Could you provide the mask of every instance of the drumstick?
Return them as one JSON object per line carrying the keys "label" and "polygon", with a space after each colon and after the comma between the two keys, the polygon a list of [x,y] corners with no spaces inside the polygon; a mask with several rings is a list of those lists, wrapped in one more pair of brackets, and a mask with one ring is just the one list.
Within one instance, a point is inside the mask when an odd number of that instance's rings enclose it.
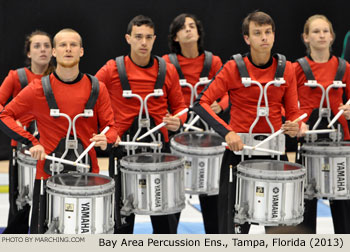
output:
{"label": "drumstick", "polygon": [[[75,162],[79,162],[88,152],[89,151],[93,148],[96,143],[96,141],[93,141],[80,155],[76,160]],[[106,126],[102,132],[100,134],[104,135],[109,129],[109,126]]]}
{"label": "drumstick", "polygon": [[162,145],[159,143],[154,143],[138,142],[126,142],[122,141],[118,143],[118,145],[123,146],[139,146],[154,147],[158,147]]}
{"label": "drumstick", "polygon": [[328,133],[334,132],[338,131],[335,129],[322,129],[320,130],[309,130],[304,133],[307,134],[319,134]]}
{"label": "drumstick", "polygon": [[[259,143],[254,146],[253,149],[257,148],[258,147],[267,142],[273,138],[281,134],[282,132],[283,134],[284,129],[281,128],[281,129],[272,134],[268,137]],[[293,121],[293,123],[296,123],[300,121],[301,120],[302,120],[307,117],[307,113],[305,113]]]}
{"label": "drumstick", "polygon": [[[81,167],[89,169],[90,167],[89,165],[77,163],[69,160],[64,159],[51,156],[47,155],[45,155],[45,159],[52,160],[50,161],[55,161],[57,162],[66,164],[74,166]],[[30,151],[28,150],[24,150],[25,154],[31,155]]]}
{"label": "drumstick", "polygon": [[[327,128],[333,127],[332,126],[344,112],[344,111],[342,108],[331,121],[328,125]],[[350,105],[350,98],[346,103],[345,105]]]}
{"label": "drumstick", "polygon": [[189,124],[185,123],[182,125],[186,127],[185,130],[184,130],[185,132],[189,130],[186,130],[186,129],[190,128],[188,129],[192,129],[198,131],[205,131],[203,129],[195,126],[189,126]]}
{"label": "drumstick", "polygon": [[[263,152],[275,154],[279,155],[283,155],[284,153],[282,152],[269,149],[261,148],[255,148],[251,146],[245,145],[244,144],[243,149],[252,150],[254,150]],[[226,142],[222,142],[222,146],[228,146]]]}
{"label": "drumstick", "polygon": [[[161,123],[155,127],[145,133],[141,136],[136,139],[138,141],[147,136],[151,134],[161,128],[165,126],[166,124],[167,123],[163,122]],[[178,117],[182,115],[187,112],[188,112],[188,108],[186,108],[184,109],[175,115],[174,116],[174,117]]]}
{"label": "drumstick", "polygon": [[200,117],[198,114],[191,122],[187,124],[186,128],[184,130],[186,133],[200,118]]}

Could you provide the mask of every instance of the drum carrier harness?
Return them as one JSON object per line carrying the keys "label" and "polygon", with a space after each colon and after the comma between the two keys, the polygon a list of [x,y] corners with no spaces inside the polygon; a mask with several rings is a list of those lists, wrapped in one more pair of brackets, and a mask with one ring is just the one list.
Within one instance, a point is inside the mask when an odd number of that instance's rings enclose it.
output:
{"label": "drum carrier harness", "polygon": [[196,120],[197,122],[198,118],[204,126],[206,131],[208,131],[209,127],[207,123],[198,116],[194,119],[194,113],[192,109],[191,109],[193,105],[194,99],[198,96],[198,92],[197,91],[199,86],[203,85],[207,85],[210,81],[208,77],[209,77],[209,73],[212,66],[212,61],[213,55],[212,53],[208,51],[204,51],[204,61],[203,68],[200,74],[199,82],[198,82],[193,86],[189,83],[187,81],[182,72],[180,65],[178,61],[177,56],[175,53],[168,54],[169,59],[170,61],[175,67],[178,73],[180,79],[179,81],[180,85],[182,88],[186,87],[190,88],[191,92],[190,105],[190,111],[189,113],[190,115],[188,119],[188,123],[193,125],[195,123],[191,123],[191,121]]}
{"label": "drum carrier harness", "polygon": [[[342,83],[342,80],[345,73],[346,67],[346,62],[343,58],[338,58],[339,63],[335,77],[333,83],[325,89],[321,84],[317,83],[313,74],[310,66],[307,60],[303,56],[303,58],[296,59],[303,71],[306,77],[307,81],[304,85],[309,87],[313,89],[317,87],[322,90],[322,96],[320,102],[319,108],[314,110],[313,111],[309,118],[308,123],[312,126],[312,130],[315,130],[319,128],[327,128],[327,124],[331,122],[331,115],[333,118],[333,115],[330,107],[329,92],[332,88],[336,89],[346,87],[346,84]],[[342,138],[341,126],[338,122],[337,130],[338,131],[319,135],[315,134],[306,135],[305,140],[307,142],[314,142],[318,140],[330,140],[334,142],[339,142]],[[325,98],[326,98],[327,107],[325,109],[323,106]],[[332,129],[336,129],[335,128],[332,124]],[[315,123],[315,117],[317,118]]]}
{"label": "drum carrier harness", "polygon": [[[135,142],[138,136],[145,130],[149,131],[152,125],[155,125],[153,118],[150,117],[148,110],[147,103],[149,98],[153,97],[157,98],[164,95],[163,86],[165,81],[166,71],[166,64],[165,60],[157,56],[154,57],[158,60],[159,68],[158,73],[153,92],[148,94],[143,101],[141,96],[132,92],[128,79],[125,67],[124,56],[120,56],[116,58],[116,63],[118,72],[120,79],[121,84],[123,91],[123,97],[127,99],[133,98],[137,98],[140,102],[140,108],[138,117],[136,117],[132,125],[126,133],[124,133],[123,137],[127,142],[131,141]],[[141,152],[146,152],[148,148],[152,148],[154,153],[160,153],[162,148],[161,133],[158,133],[157,137],[152,133],[148,139],[155,143],[160,145],[157,147],[148,147],[126,146],[127,155],[135,154],[137,148],[141,148]],[[135,128],[137,129],[135,133]],[[130,139],[132,135],[132,140]]]}
{"label": "drum carrier harness", "polygon": [[[63,158],[70,160],[75,161],[84,150],[81,140],[77,138],[77,135],[75,125],[77,119],[81,117],[93,117],[94,115],[93,109],[99,95],[99,83],[96,77],[88,74],[87,75],[91,81],[92,86],[90,96],[86,104],[83,112],[77,115],[72,119],[66,114],[61,112],[57,105],[56,100],[53,93],[50,81],[49,76],[42,77],[42,83],[43,89],[48,105],[50,109],[50,116],[57,118],[61,116],[66,118],[69,124],[66,137],[61,139],[56,149],[52,152],[52,156]],[[44,168],[45,172],[51,175],[54,175],[54,173],[62,173],[78,171],[81,172],[88,172],[80,168],[68,165],[64,165],[60,163],[50,162],[46,159]],[[87,164],[91,163],[91,161],[88,154],[85,157],[85,163]],[[71,133],[72,128],[73,130],[73,139],[71,139]],[[90,170],[91,173],[91,167]]]}
{"label": "drum carrier harness", "polygon": [[[254,128],[258,122],[261,117],[265,117],[266,121],[271,129],[271,134],[275,132],[274,128],[269,119],[269,112],[267,92],[268,87],[271,85],[278,87],[285,83],[284,77],[283,79],[286,63],[286,57],[280,54],[276,54],[272,55],[277,59],[277,66],[275,74],[274,80],[270,81],[263,86],[262,84],[257,81],[251,79],[249,74],[245,63],[241,54],[235,54],[230,58],[235,61],[240,74],[241,80],[245,88],[249,87],[253,84],[257,85],[260,89],[260,93],[257,105],[257,114],[256,118],[250,127],[249,133],[237,133],[241,138],[243,143],[247,145],[254,146],[264,139],[268,137],[269,133],[252,133]],[[282,133],[280,135],[268,142],[269,146],[266,148],[284,152],[285,144],[285,137]],[[264,156],[267,154],[265,153],[254,150],[243,150],[235,153],[242,155],[242,160],[244,160],[244,155],[249,155],[250,158],[253,155]],[[265,107],[261,107],[261,102],[264,94]],[[273,153],[271,156],[274,157]],[[265,144],[261,145],[264,146]],[[279,154],[278,157],[279,160]]]}

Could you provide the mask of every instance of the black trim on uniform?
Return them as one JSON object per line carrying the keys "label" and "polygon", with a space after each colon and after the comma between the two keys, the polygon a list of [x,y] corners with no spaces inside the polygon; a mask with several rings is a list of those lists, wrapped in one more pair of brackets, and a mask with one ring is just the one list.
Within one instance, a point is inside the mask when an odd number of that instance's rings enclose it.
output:
{"label": "black trim on uniform", "polygon": [[[31,141],[27,138],[24,137],[20,135],[16,132],[14,131],[10,128],[1,120],[0,121],[0,129],[8,136],[12,139],[13,139],[22,143],[28,146],[28,147],[32,147],[33,145]],[[1,111],[0,113],[1,115]]]}

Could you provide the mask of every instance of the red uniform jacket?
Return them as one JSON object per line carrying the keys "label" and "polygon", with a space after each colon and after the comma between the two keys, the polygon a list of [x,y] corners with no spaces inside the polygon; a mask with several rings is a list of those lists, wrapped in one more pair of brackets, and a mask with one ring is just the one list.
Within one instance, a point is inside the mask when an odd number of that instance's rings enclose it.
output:
{"label": "red uniform jacket", "polygon": [[[22,89],[20,81],[16,70],[10,70],[7,76],[3,82],[0,87],[0,103],[1,105],[5,105],[5,104],[11,96],[16,97],[21,90]],[[34,80],[35,79],[41,79],[42,75],[37,75],[32,72],[27,68],[23,68],[25,69],[26,77],[27,75],[28,84]],[[23,126],[27,126],[28,127],[30,122],[34,119],[33,118],[30,114],[28,114],[18,119],[21,122]],[[12,140],[11,144],[12,146],[16,146],[16,141]]]}
{"label": "red uniform jacket", "polygon": [[[187,58],[181,55],[176,55],[183,74],[187,82],[194,87],[199,80],[201,72],[203,68],[205,57],[204,53],[195,58]],[[212,79],[222,66],[222,60],[217,56],[213,55],[212,61],[212,65],[210,70],[208,78]],[[182,91],[184,97],[186,105],[189,106],[190,104],[191,92],[189,88],[183,86]],[[220,99],[219,104],[224,111],[228,106],[228,94],[226,94]],[[201,84],[197,90],[198,94],[203,90],[205,86]],[[165,62],[171,63],[168,55],[164,55],[163,58],[167,61]]]}
{"label": "red uniform jacket", "polygon": [[[259,86],[253,84],[249,87],[244,87],[235,61],[230,59],[224,66],[215,77],[215,78],[198,97],[195,103],[194,110],[203,118],[224,138],[229,131],[241,133],[247,133],[257,114],[257,104],[260,92]],[[297,102],[297,92],[294,71],[291,62],[287,61],[284,74],[285,83],[278,87],[271,85],[267,91],[269,106],[269,119],[273,126],[275,131],[280,129],[282,124],[281,107],[285,107],[287,120],[295,120],[300,114]],[[274,79],[277,66],[277,61],[274,57],[272,65],[266,68],[259,68],[253,65],[247,57],[243,57],[244,61],[251,79],[260,82],[263,86],[268,82]],[[215,114],[210,108],[211,103],[228,92],[231,104],[232,104],[230,114],[230,125],[228,125]],[[269,133],[271,131],[264,117],[260,117],[259,121],[253,129],[253,133]],[[265,107],[264,96],[260,106]]]}
{"label": "red uniform jacket", "polygon": [[[314,109],[319,108],[320,102],[322,95],[321,89],[317,87],[313,89],[304,85],[307,81],[306,77],[299,63],[295,62],[293,65],[295,69],[298,91],[299,100],[300,104],[300,109],[303,113],[306,112],[309,116]],[[323,63],[317,63],[313,61],[309,58],[305,57],[309,64],[311,68],[313,74],[317,82],[322,85],[325,89],[333,83],[337,71],[338,63],[338,58],[334,56],[327,62]],[[331,109],[335,116],[338,112],[338,108],[342,102],[343,88],[337,89],[331,89],[329,93],[329,97]],[[346,66],[346,70],[342,82],[348,85],[345,88],[346,95],[349,100],[350,96],[350,66],[347,62]],[[338,120],[342,126],[344,130],[344,136],[345,140],[350,140],[349,128],[346,120],[343,114]],[[325,107],[327,107],[326,98],[323,105]],[[308,116],[304,121],[306,122],[308,120]]]}
{"label": "red uniform jacket", "polygon": [[[50,110],[43,91],[41,80],[36,79],[20,92],[6,107],[0,115],[0,126],[9,136],[30,146],[39,144],[39,141],[32,135],[17,125],[15,121],[25,115],[30,114],[37,121],[37,125],[40,136],[40,143],[45,149],[46,154],[50,154],[56,147],[61,139],[66,137],[68,126],[68,121],[65,117],[54,118],[50,116]],[[115,125],[112,111],[108,94],[104,84],[100,82],[100,88],[99,95],[94,108],[94,116],[89,118],[79,118],[76,122],[77,137],[81,140],[85,148],[91,143],[89,139],[93,136],[93,133],[98,133],[98,127],[102,129],[110,125],[110,129],[106,134],[108,143],[115,143],[118,133],[118,131]],[[57,79],[53,73],[50,77],[52,88],[60,112],[68,115],[73,119],[75,115],[82,113],[90,95],[91,89],[91,83],[89,78],[85,75],[77,82],[70,84],[64,83]],[[98,173],[99,171],[95,150],[93,148],[88,152],[92,162],[92,172]],[[40,180],[41,176],[45,179],[50,176],[43,171],[44,161],[38,161],[37,166],[36,178]]]}
{"label": "red uniform jacket", "polygon": [[[133,122],[135,117],[139,116],[140,102],[137,98],[122,98],[122,92],[123,92],[115,60],[110,60],[97,72],[96,76],[99,80],[105,83],[109,93],[117,125],[120,130],[120,135],[122,135],[129,129]],[[170,108],[170,113],[175,114],[186,108],[179,83],[179,78],[174,66],[170,64],[166,64],[166,73],[165,82],[163,86],[164,95],[158,98],[150,97],[147,104],[150,116],[154,119],[156,124],[160,124]],[[144,99],[149,93],[153,93],[154,87],[158,73],[158,61],[152,58],[153,62],[150,67],[140,67],[133,63],[129,56],[125,56],[124,61],[127,75],[132,93],[140,95]],[[160,130],[164,136],[166,142],[169,142],[167,129],[163,126]],[[182,124],[186,119],[187,115],[185,114],[180,117]]]}

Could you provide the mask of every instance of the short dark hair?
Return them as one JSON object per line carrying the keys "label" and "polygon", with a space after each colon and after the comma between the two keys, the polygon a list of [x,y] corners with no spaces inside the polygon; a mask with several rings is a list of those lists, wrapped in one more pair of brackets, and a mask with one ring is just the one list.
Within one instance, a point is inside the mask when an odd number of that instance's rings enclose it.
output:
{"label": "short dark hair", "polygon": [[148,17],[143,15],[137,15],[139,16],[135,16],[129,23],[127,27],[127,34],[131,35],[132,27],[135,26],[140,26],[145,25],[155,30],[155,26],[151,18]]}
{"label": "short dark hair", "polygon": [[172,53],[180,54],[181,52],[181,48],[179,42],[174,41],[175,38],[178,31],[181,30],[184,25],[186,17],[192,18],[194,20],[197,27],[199,38],[197,44],[198,42],[198,49],[201,54],[204,50],[204,31],[203,26],[200,20],[198,20],[196,16],[192,14],[184,13],[183,13],[174,18],[174,19],[170,25],[169,30],[168,40],[168,44],[169,48]]}
{"label": "short dark hair", "polygon": [[250,22],[253,22],[261,26],[262,25],[271,25],[272,27],[272,31],[275,32],[275,24],[272,18],[267,14],[263,12],[259,11],[254,11],[244,18],[242,25],[242,34],[245,35],[249,35],[249,26]]}

